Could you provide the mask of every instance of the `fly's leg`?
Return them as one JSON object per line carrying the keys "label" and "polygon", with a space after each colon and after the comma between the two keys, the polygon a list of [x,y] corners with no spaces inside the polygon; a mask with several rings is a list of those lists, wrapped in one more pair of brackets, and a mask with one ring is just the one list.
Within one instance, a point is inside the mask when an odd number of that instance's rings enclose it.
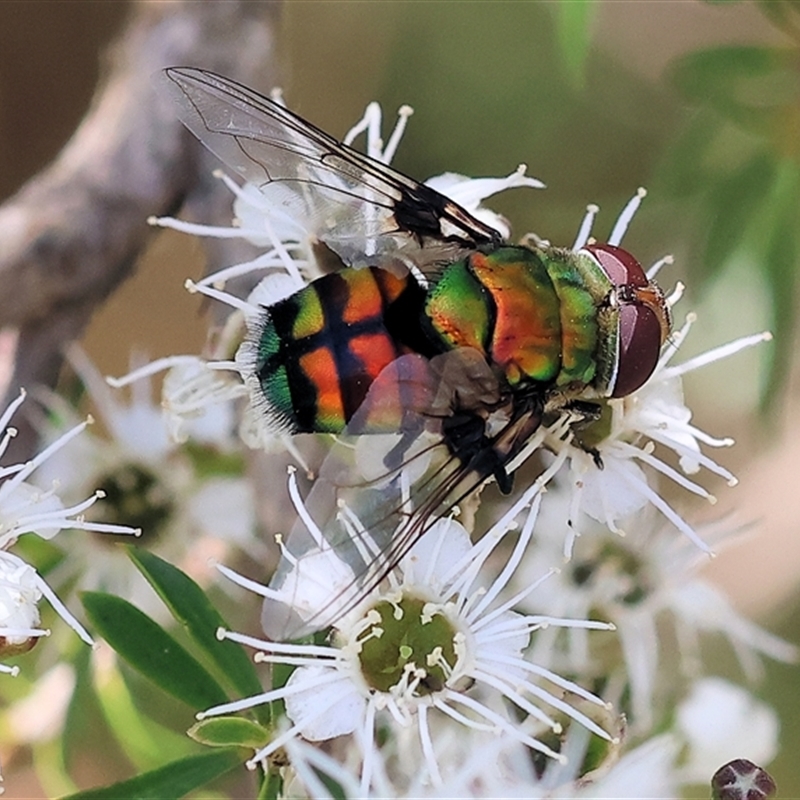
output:
{"label": "fly's leg", "polygon": [[581,449],[583,449],[590,455],[591,455],[594,463],[599,470],[604,470],[604,463],[601,456],[600,451],[593,447],[585,447]]}
{"label": "fly's leg", "polygon": [[575,441],[578,446],[591,456],[598,469],[603,470],[604,464],[601,455],[596,445],[605,438],[610,430],[611,416],[611,411],[608,405],[588,401],[574,400],[565,405],[563,410],[578,417],[570,426],[575,434]]}
{"label": "fly's leg", "polygon": [[510,494],[513,487],[513,476],[508,473],[505,467],[507,458],[495,450],[493,440],[486,436],[486,423],[484,418],[476,414],[462,412],[443,419],[442,431],[445,443],[452,454],[469,470],[477,472],[481,476],[493,476],[502,494]]}
{"label": "fly's leg", "polygon": [[406,459],[406,454],[408,450],[422,432],[424,426],[421,424],[412,429],[404,429],[399,440],[387,453],[383,460],[384,464],[390,472],[395,472],[402,467]]}

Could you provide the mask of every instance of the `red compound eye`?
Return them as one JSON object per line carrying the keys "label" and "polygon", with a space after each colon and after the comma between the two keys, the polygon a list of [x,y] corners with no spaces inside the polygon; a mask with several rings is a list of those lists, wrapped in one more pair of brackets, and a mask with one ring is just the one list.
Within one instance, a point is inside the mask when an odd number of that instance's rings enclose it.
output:
{"label": "red compound eye", "polygon": [[608,277],[615,286],[648,287],[650,283],[643,269],[637,260],[628,252],[618,247],[607,244],[591,244],[583,248],[594,256]]}
{"label": "red compound eye", "polygon": [[646,382],[655,369],[661,349],[661,327],[657,314],[645,304],[632,303],[620,307],[619,330],[619,350],[617,372],[611,397],[624,397],[634,392]]}
{"label": "red compound eye", "polygon": [[670,325],[669,311],[659,288],[648,279],[639,262],[625,250],[609,244],[586,245],[585,250],[592,254],[617,290],[617,301],[619,305],[619,343],[616,376],[611,393],[611,397],[623,397],[632,393],[642,386],[652,374],[658,361],[661,346],[669,333]]}

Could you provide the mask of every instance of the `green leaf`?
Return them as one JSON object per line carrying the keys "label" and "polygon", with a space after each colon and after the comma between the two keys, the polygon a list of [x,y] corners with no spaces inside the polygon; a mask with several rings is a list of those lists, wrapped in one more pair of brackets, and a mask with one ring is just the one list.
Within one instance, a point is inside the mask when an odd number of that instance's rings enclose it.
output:
{"label": "green leaf", "polygon": [[132,694],[116,664],[112,669],[104,670],[101,678],[95,682],[96,695],[107,723],[128,759],[141,772],[159,767],[167,761],[189,755],[196,750],[185,734],[163,726],[147,715]]}
{"label": "green leaf", "polygon": [[167,798],[181,798],[190,792],[231,771],[242,763],[242,756],[238,748],[214,751],[178,760],[152,771],[110,786],[85,791],[70,795],[61,800],[153,800],[163,800]]}
{"label": "green leaf", "polygon": [[659,187],[678,198],[685,199],[699,193],[705,189],[711,179],[706,162],[709,153],[713,150],[720,126],[718,118],[704,110],[699,110],[689,118],[686,125],[669,147],[669,150],[658,170]]}
{"label": "green leaf", "polygon": [[39,574],[46,577],[49,572],[65,560],[64,552],[50,540],[43,539],[34,533],[28,533],[21,536],[15,544],[15,552],[27,561],[35,566]]}
{"label": "green leaf", "polygon": [[680,92],[690,100],[715,109],[718,113],[755,133],[767,135],[780,123],[794,103],[795,83],[794,61],[797,53],[794,49],[763,46],[724,46],[692,53],[678,60],[673,68],[673,80]]}
{"label": "green leaf", "polygon": [[591,38],[591,26],[596,10],[596,3],[592,0],[570,0],[572,1],[558,3],[553,6],[556,16],[556,26],[561,55],[568,75],[573,85],[577,88],[583,88],[585,81],[585,66],[588,55]]}
{"label": "green leaf", "polygon": [[131,547],[128,552],[132,560],[167,606],[174,617],[185,629],[194,642],[203,650],[227,681],[235,692],[243,696],[261,693],[263,687],[251,660],[240,645],[229,641],[219,641],[216,636],[217,629],[230,627],[211,603],[199,585],[177,568],[155,555],[140,548]]}
{"label": "green leaf", "polygon": [[775,161],[766,154],[759,154],[748,161],[740,168],[714,186],[708,202],[712,220],[709,230],[704,257],[699,263],[702,280],[707,281],[714,277],[737,248],[767,197],[775,177]]}
{"label": "green leaf", "polygon": [[196,741],[202,744],[218,747],[223,746],[238,746],[259,749],[268,743],[271,736],[271,732],[258,724],[242,717],[223,717],[208,718],[198,723],[188,730],[188,735]]}
{"label": "green leaf", "polygon": [[78,786],[73,780],[69,770],[63,759],[63,749],[58,739],[46,739],[42,741],[38,741],[29,743],[33,772],[37,777],[42,787],[44,797],[52,797],[77,791]]}
{"label": "green leaf", "polygon": [[183,701],[197,711],[228,701],[223,689],[204,667],[169,634],[155,622],[128,602],[118,597],[98,592],[86,592],[81,597],[87,613],[94,626],[117,652],[133,667],[169,694]]}
{"label": "green leaf", "polygon": [[791,163],[783,165],[779,181],[777,201],[770,208],[773,225],[765,256],[765,263],[772,299],[772,330],[775,342],[761,411],[770,411],[788,376],[788,366],[792,358],[796,319],[794,305],[796,291],[798,258],[800,254],[800,231],[798,227],[798,207],[800,203],[800,178],[797,165]]}
{"label": "green leaf", "polygon": [[283,784],[283,779],[279,770],[272,765],[265,774],[256,800],[277,800],[282,796]]}
{"label": "green leaf", "polygon": [[181,450],[191,459],[197,478],[202,479],[217,476],[241,477],[245,471],[245,460],[240,452],[226,452],[190,439],[181,445]]}
{"label": "green leaf", "polygon": [[758,0],[758,4],[763,14],[777,27],[796,40],[800,37],[800,8],[795,0]]}

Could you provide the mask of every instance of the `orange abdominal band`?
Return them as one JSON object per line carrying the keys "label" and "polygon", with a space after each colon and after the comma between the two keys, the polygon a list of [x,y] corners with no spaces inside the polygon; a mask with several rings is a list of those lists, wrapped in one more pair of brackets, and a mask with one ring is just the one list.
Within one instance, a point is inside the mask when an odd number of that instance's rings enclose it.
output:
{"label": "orange abdominal band", "polygon": [[338,373],[333,355],[327,347],[321,347],[309,353],[302,356],[299,361],[302,370],[315,387],[317,391],[317,411],[316,418],[320,431],[340,431],[345,417],[340,389]]}

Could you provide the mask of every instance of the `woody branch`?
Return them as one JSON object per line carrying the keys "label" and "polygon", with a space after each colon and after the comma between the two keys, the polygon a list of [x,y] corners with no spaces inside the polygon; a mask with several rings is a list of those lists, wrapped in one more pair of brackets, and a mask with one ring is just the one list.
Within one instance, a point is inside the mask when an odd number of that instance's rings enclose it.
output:
{"label": "woody branch", "polygon": [[[168,3],[140,0],[132,5],[128,23],[106,55],[102,77],[89,111],[57,158],[0,207],[0,275],[5,290],[0,294],[0,328],[19,332],[9,354],[13,367],[7,393],[15,396],[20,387],[53,386],[58,378],[64,345],[80,336],[92,313],[131,272],[154,232],[145,223],[150,214],[170,214],[183,206],[183,215],[209,221],[230,216],[230,194],[211,175],[215,163],[180,125],[170,104],[154,87],[153,75],[170,65],[194,65],[218,71],[257,87],[269,88],[274,81],[274,28],[280,8],[279,0],[231,0],[200,3],[184,0]],[[230,251],[236,244],[215,241],[209,262],[241,260],[241,255]],[[36,438],[30,425],[21,424],[15,454],[25,457]]]}

